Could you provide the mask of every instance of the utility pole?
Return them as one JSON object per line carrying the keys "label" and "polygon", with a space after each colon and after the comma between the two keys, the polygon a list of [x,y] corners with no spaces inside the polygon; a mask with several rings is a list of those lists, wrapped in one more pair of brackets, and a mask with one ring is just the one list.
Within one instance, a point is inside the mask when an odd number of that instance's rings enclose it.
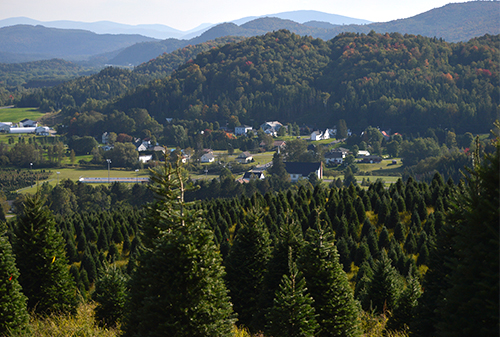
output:
{"label": "utility pole", "polygon": [[106,160],[108,164],[108,185],[110,182],[110,169],[111,159],[106,159]]}

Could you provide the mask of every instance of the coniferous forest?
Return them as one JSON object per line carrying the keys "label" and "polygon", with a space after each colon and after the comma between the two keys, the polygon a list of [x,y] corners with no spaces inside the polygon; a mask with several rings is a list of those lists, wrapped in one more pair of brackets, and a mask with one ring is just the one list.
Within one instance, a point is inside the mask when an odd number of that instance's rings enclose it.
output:
{"label": "coniferous forest", "polygon": [[[93,313],[98,324],[122,332],[127,336],[233,336],[237,326],[250,334],[262,333],[266,336],[408,336],[493,336],[498,334],[499,258],[498,244],[500,145],[497,137],[493,154],[475,155],[474,164],[459,182],[445,181],[437,172],[430,183],[401,179],[387,189],[380,181],[365,188],[352,185],[340,188],[321,185],[301,184],[278,192],[194,202],[185,201],[185,195],[196,187],[184,178],[182,165],[166,161],[163,166],[152,171],[150,188],[136,187],[133,192],[126,186],[96,187],[66,181],[55,187],[45,186],[35,195],[27,195],[21,203],[17,220],[2,224],[0,271],[0,324],[2,334],[17,336],[31,333],[28,317],[46,317],[56,313],[74,315],[82,303],[96,303]],[[143,204],[134,203],[141,194],[150,202]],[[73,207],[56,208],[60,201]]]}

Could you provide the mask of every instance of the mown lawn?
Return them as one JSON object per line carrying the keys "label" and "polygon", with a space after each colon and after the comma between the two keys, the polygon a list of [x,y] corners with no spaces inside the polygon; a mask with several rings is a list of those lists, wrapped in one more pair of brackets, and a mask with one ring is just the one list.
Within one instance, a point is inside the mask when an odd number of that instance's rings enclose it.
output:
{"label": "mown lawn", "polygon": [[8,122],[17,123],[22,120],[25,119],[37,120],[45,114],[41,112],[36,108],[4,108],[0,110],[0,122]]}
{"label": "mown lawn", "polygon": [[[37,182],[40,185],[47,181],[51,185],[55,185],[64,179],[69,179],[76,182],[82,177],[87,177],[108,178],[108,169],[101,169],[74,168],[54,168],[50,170],[52,173],[47,180]],[[140,170],[139,172],[135,172],[135,170],[118,170],[111,169],[109,176],[112,177],[133,177],[131,178],[149,176],[149,171],[146,169]],[[35,193],[37,190],[37,186],[33,186],[19,190],[20,193]],[[50,169],[46,169],[47,172]]]}

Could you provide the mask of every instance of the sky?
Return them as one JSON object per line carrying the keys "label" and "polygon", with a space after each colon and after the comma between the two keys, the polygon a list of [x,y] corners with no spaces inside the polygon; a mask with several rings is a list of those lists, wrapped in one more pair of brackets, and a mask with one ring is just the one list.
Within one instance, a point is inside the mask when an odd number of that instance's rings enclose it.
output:
{"label": "sky", "polygon": [[107,21],[133,25],[142,24],[163,24],[179,30],[186,31],[194,28],[203,23],[216,23],[227,22],[249,16],[256,16],[298,10],[313,10],[377,22],[383,22],[410,17],[447,4],[451,2],[466,2],[458,0],[315,0],[204,0],[42,0],[0,0],[0,19],[15,17],[26,17],[41,21],[69,20],[86,22]]}

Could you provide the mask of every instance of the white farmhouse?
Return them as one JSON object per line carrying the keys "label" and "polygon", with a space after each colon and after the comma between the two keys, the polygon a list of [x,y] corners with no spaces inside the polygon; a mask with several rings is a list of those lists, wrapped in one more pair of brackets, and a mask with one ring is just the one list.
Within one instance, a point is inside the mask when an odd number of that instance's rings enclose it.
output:
{"label": "white farmhouse", "polygon": [[243,135],[244,135],[248,132],[252,130],[252,127],[247,125],[243,125],[239,126],[236,126],[234,132],[236,136]]}

